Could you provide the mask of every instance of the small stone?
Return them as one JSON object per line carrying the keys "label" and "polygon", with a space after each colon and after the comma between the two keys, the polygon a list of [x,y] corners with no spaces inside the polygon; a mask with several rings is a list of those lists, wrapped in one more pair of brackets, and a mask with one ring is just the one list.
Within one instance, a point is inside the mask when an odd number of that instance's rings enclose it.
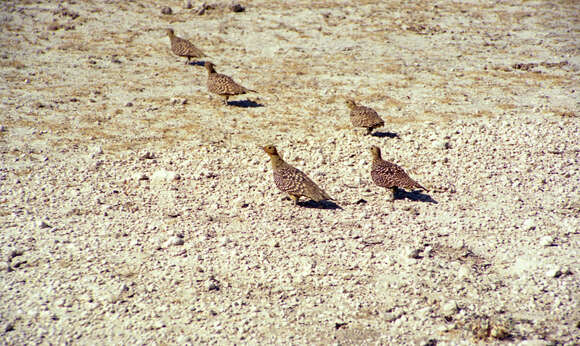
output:
{"label": "small stone", "polygon": [[237,13],[242,12],[246,11],[245,10],[245,9],[241,4],[237,3],[230,5],[231,12],[232,11]]}
{"label": "small stone", "polygon": [[176,236],[174,236],[170,238],[164,243],[165,247],[176,246],[180,246],[184,244],[184,239]]}
{"label": "small stone", "polygon": [[62,26],[60,24],[56,23],[52,23],[47,26],[47,30],[51,31],[55,31],[59,30]]}
{"label": "small stone", "polygon": [[207,290],[210,291],[216,290],[216,291],[220,290],[219,283],[215,278],[216,277],[211,276],[206,282],[205,285]]}
{"label": "small stone", "polygon": [[172,7],[165,6],[163,8],[162,6],[161,13],[164,15],[171,15],[173,12],[171,8]]}
{"label": "small stone", "polygon": [[133,103],[132,102],[128,102],[124,105],[127,107],[132,107],[133,105]]}
{"label": "small stone", "polygon": [[440,149],[444,150],[452,148],[451,147],[450,143],[446,141],[441,140],[437,140],[432,142],[432,146],[436,149]]}
{"label": "small stone", "polygon": [[171,102],[172,105],[178,105],[176,104],[182,105],[186,105],[188,102],[189,101],[185,98],[172,98],[170,102]]}
{"label": "small stone", "polygon": [[185,9],[189,9],[193,8],[193,5],[191,0],[184,0],[183,3],[183,8]]}
{"label": "small stone", "polygon": [[144,173],[135,173],[133,176],[133,179],[136,181],[140,181],[147,180],[150,178]]}
{"label": "small stone", "polygon": [[509,337],[510,335],[506,327],[502,325],[495,325],[497,326],[493,326],[490,332],[490,336],[494,338],[499,340],[503,340]]}
{"label": "small stone", "polygon": [[14,330],[14,326],[13,324],[9,322],[10,323],[6,323],[4,327],[4,332],[6,333]]}
{"label": "small stone", "polygon": [[51,228],[51,227],[46,220],[39,220],[37,223],[37,227],[41,229]]}
{"label": "small stone", "polygon": [[431,256],[433,249],[433,247],[432,246],[428,246],[424,249],[423,253],[425,258],[426,256],[427,258]]}
{"label": "small stone", "polygon": [[525,220],[522,225],[522,229],[526,231],[535,229],[536,227],[534,220],[530,218],[529,218]]}
{"label": "small stone", "polygon": [[556,267],[549,270],[545,273],[546,276],[550,278],[556,278],[560,277],[563,273],[561,269],[562,268]]}
{"label": "small stone", "polygon": [[6,130],[5,126],[4,125],[0,125],[0,132],[5,132]]}
{"label": "small stone", "polygon": [[153,159],[155,158],[155,154],[148,151],[143,153],[142,153],[140,157],[139,158],[140,160]]}
{"label": "small stone", "polygon": [[459,309],[456,302],[454,301],[449,301],[442,306],[441,309],[442,314],[447,317],[450,317],[456,314],[459,310]]}
{"label": "small stone", "polygon": [[550,246],[554,245],[554,241],[553,237],[549,236],[545,236],[541,238],[540,238],[539,242],[541,246],[547,247]]}
{"label": "small stone", "polygon": [[418,259],[421,258],[420,254],[422,250],[418,249],[416,249],[410,248],[412,249],[408,249],[407,253],[407,257],[414,259]]}
{"label": "small stone", "polygon": [[153,173],[150,179],[153,184],[159,184],[167,182],[175,181],[180,179],[180,176],[176,172],[163,170],[160,170]]}
{"label": "small stone", "polygon": [[96,156],[101,155],[103,154],[103,150],[101,146],[100,145],[96,145],[98,146],[93,147],[91,151],[91,156]]}

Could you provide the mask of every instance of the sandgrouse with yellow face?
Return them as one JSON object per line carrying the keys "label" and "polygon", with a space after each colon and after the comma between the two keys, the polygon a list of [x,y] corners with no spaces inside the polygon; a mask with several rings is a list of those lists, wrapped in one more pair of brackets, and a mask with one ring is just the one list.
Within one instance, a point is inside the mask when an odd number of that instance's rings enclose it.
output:
{"label": "sandgrouse with yellow face", "polygon": [[324,191],[320,188],[303,172],[285,162],[277,151],[276,147],[272,145],[263,146],[263,150],[270,156],[273,173],[274,181],[277,187],[282,191],[287,193],[296,205],[300,197],[304,196],[309,198],[316,202],[320,202],[324,200],[332,200],[332,198]]}
{"label": "sandgrouse with yellow face", "polygon": [[219,95],[224,98],[224,103],[228,106],[228,98],[231,96],[245,94],[249,92],[256,92],[256,91],[244,87],[238,84],[230,77],[226,75],[215,72],[215,65],[210,62],[205,62],[204,66],[208,72],[207,87],[209,92]]}
{"label": "sandgrouse with yellow face", "polygon": [[374,129],[380,127],[384,126],[384,122],[378,114],[374,109],[356,104],[354,100],[350,99],[346,99],[346,106],[350,109],[350,118],[351,122],[354,127],[362,127],[367,129],[367,135],[371,134]]}
{"label": "sandgrouse with yellow face", "polygon": [[390,190],[391,194],[391,200],[394,200],[394,195],[397,188],[401,188],[412,189],[416,188],[428,191],[428,190],[411,178],[409,176],[401,167],[393,163],[386,161],[381,158],[381,150],[376,146],[372,146],[370,149],[372,155],[372,159],[371,177],[374,183],[379,186]]}
{"label": "sandgrouse with yellow face", "polygon": [[173,29],[169,28],[166,31],[170,39],[172,52],[178,56],[187,58],[186,64],[190,63],[191,58],[201,58],[206,56],[203,52],[187,40],[181,38],[176,36]]}

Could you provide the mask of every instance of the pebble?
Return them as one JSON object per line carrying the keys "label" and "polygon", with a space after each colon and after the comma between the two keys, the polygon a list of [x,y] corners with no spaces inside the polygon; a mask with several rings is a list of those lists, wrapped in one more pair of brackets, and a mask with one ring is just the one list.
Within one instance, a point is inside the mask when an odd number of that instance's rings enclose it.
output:
{"label": "pebble", "polygon": [[206,281],[205,286],[208,291],[212,291],[214,290],[218,291],[220,290],[219,283],[213,276]]}
{"label": "pebble", "polygon": [[150,178],[144,173],[135,173],[133,177],[133,179],[136,181],[140,181],[147,180]]}
{"label": "pebble", "polygon": [[175,246],[179,246],[184,244],[184,242],[183,238],[175,236],[174,236],[170,238],[164,243],[165,247]]}
{"label": "pebble", "polygon": [[237,3],[230,5],[230,9],[234,12],[238,13],[240,12],[244,12],[245,10],[245,9],[241,4]]}
{"label": "pebble", "polygon": [[193,5],[191,0],[184,0],[183,3],[183,8],[185,9],[189,9],[193,8]]}
{"label": "pebble", "polygon": [[99,144],[91,149],[91,157],[93,158],[95,157],[103,154],[103,150],[101,146]]}
{"label": "pebble", "polygon": [[545,236],[541,238],[540,238],[539,242],[541,246],[547,247],[550,246],[554,245],[554,238],[550,236]]}
{"label": "pebble", "polygon": [[454,301],[449,301],[442,306],[441,309],[442,314],[447,317],[450,317],[456,314],[459,310],[459,309],[456,302]]}
{"label": "pebble", "polygon": [[5,126],[4,125],[0,125],[0,132],[5,132],[6,130]]}
{"label": "pebble", "polygon": [[185,98],[172,98],[170,102],[173,105],[179,104],[182,105],[186,105],[188,102],[189,101]]}
{"label": "pebble", "polygon": [[171,8],[172,7],[165,6],[163,8],[162,6],[161,12],[162,14],[167,15],[171,15],[173,12]]}
{"label": "pebble", "polygon": [[449,142],[441,140],[437,140],[432,142],[432,146],[436,149],[441,149],[443,150],[452,148]]}
{"label": "pebble", "polygon": [[418,259],[422,257],[420,255],[421,251],[420,249],[414,249],[412,248],[407,250],[407,257],[414,259]]}
{"label": "pebble", "polygon": [[153,173],[150,179],[153,184],[159,184],[167,182],[175,181],[180,179],[180,176],[176,172],[163,170],[160,170]]}
{"label": "pebble", "polygon": [[547,271],[546,271],[545,275],[550,278],[556,278],[560,277],[563,273],[560,267],[555,267],[551,269]]}
{"label": "pebble", "polygon": [[51,225],[45,220],[40,220],[38,221],[37,222],[37,227],[41,229],[51,228]]}
{"label": "pebble", "polygon": [[522,229],[526,231],[535,229],[536,227],[534,220],[530,218],[529,218],[525,220],[522,225]]}

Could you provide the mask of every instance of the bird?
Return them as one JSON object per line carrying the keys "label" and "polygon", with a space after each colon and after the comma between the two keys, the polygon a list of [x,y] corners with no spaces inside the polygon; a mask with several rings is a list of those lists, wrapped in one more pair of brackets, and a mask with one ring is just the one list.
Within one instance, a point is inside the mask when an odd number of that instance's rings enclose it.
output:
{"label": "bird", "polygon": [[405,188],[409,189],[418,188],[428,192],[428,190],[411,178],[409,176],[401,167],[393,163],[383,160],[381,156],[381,151],[379,147],[375,146],[371,146],[370,151],[372,155],[372,160],[371,177],[374,183],[379,186],[388,189],[391,193],[390,199],[394,202],[395,192],[398,188]]}
{"label": "bird", "polygon": [[257,91],[246,88],[238,84],[230,77],[226,75],[215,72],[215,65],[210,62],[205,62],[204,66],[208,72],[207,87],[210,92],[214,93],[223,97],[224,99],[224,103],[228,106],[228,98],[231,96],[245,94],[249,92],[257,92]]}
{"label": "bird", "polygon": [[173,53],[181,57],[187,57],[186,65],[190,63],[191,58],[201,58],[207,56],[203,52],[187,40],[176,36],[172,28],[168,28],[166,31],[170,39],[171,43],[171,48]]}
{"label": "bird", "polygon": [[288,194],[296,206],[298,204],[299,198],[303,196],[311,199],[316,202],[320,202],[326,200],[334,200],[330,196],[308,177],[305,173],[285,162],[280,155],[274,145],[265,145],[262,149],[269,155],[272,167],[275,185],[282,191]]}
{"label": "bird", "polygon": [[353,126],[358,127],[362,127],[367,129],[367,135],[370,135],[374,129],[380,127],[384,126],[384,122],[378,114],[374,109],[356,104],[354,100],[350,99],[346,99],[346,106],[350,109],[350,119]]}

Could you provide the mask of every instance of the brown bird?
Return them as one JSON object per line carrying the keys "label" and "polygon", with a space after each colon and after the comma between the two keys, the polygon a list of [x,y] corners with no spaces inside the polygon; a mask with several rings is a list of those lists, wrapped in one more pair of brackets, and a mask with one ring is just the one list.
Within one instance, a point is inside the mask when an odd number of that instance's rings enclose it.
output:
{"label": "brown bird", "polygon": [[203,52],[187,40],[181,38],[176,36],[173,29],[169,28],[166,31],[170,39],[171,43],[171,48],[173,53],[181,57],[186,57],[187,59],[186,64],[189,64],[191,58],[199,58],[207,56]]}
{"label": "brown bird", "polygon": [[230,77],[226,75],[217,73],[215,70],[215,64],[206,61],[204,65],[208,72],[207,87],[210,92],[214,93],[223,97],[224,99],[224,103],[228,106],[228,98],[231,96],[245,94],[249,92],[257,92],[257,91],[246,88],[238,84]]}
{"label": "brown bird", "polygon": [[397,188],[405,188],[409,189],[418,188],[427,191],[429,191],[411,178],[408,175],[401,167],[393,163],[386,161],[381,158],[381,150],[376,146],[371,146],[370,149],[373,159],[372,163],[371,176],[374,183],[379,186],[390,190],[391,194],[390,199],[394,202],[394,195]]}
{"label": "brown bird", "polygon": [[277,151],[276,147],[272,145],[268,145],[261,148],[270,156],[273,172],[274,182],[280,190],[287,193],[296,205],[301,196],[307,197],[317,202],[325,200],[332,200],[332,198],[324,191],[315,184],[306,174],[290,165],[284,161]]}
{"label": "brown bird", "polygon": [[346,104],[351,111],[350,114],[350,119],[353,126],[358,127],[362,127],[367,129],[367,135],[372,133],[373,129],[384,126],[384,121],[380,117],[376,111],[371,108],[363,106],[357,105],[354,100],[350,99],[346,99]]}

